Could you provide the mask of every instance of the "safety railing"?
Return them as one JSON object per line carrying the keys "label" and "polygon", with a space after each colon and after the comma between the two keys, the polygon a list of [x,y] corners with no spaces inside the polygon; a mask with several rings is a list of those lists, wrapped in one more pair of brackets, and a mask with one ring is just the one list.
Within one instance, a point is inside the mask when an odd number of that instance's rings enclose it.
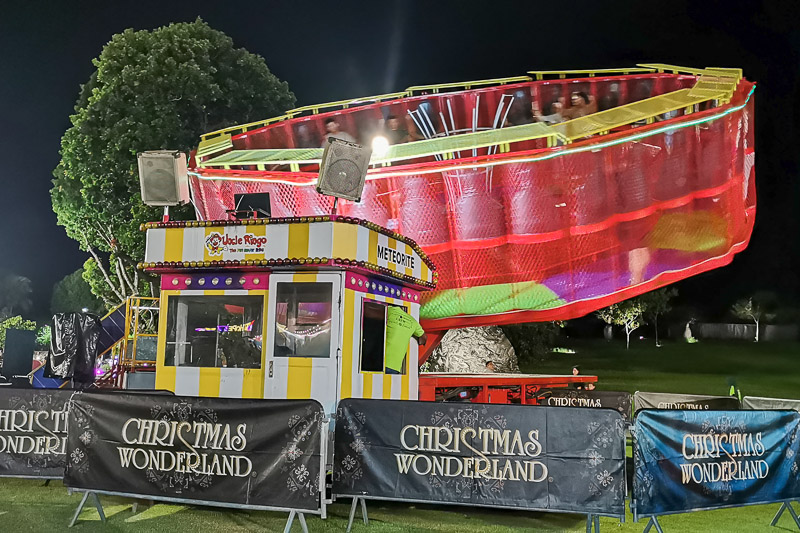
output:
{"label": "safety railing", "polygon": [[556,77],[559,79],[564,79],[574,77],[589,77],[604,76],[627,75],[645,73],[653,73],[656,69],[644,67],[631,67],[627,68],[593,69],[561,70],[540,70],[528,71],[528,73],[538,81],[544,80],[548,77]]}
{"label": "safety railing", "polygon": [[[113,359],[117,361],[120,366],[131,368],[144,365],[155,365],[155,341],[157,337],[157,313],[159,309],[159,297],[142,297],[136,296],[128,298],[125,302],[107,314],[101,321],[108,318],[125,306],[124,331],[119,339],[103,352],[101,356],[110,353]],[[142,338],[148,344],[147,349],[152,352],[153,357],[145,359],[136,357],[142,346]],[[145,312],[151,313],[149,319],[143,318]]]}
{"label": "safety railing", "polygon": [[475,87],[481,87],[495,85],[502,85],[514,83],[521,83],[533,80],[528,76],[517,76],[513,77],[497,78],[491,79],[439,84],[413,86],[406,89],[410,96],[415,94],[413,93],[429,92],[436,94],[445,89],[464,90],[469,90]]}
{"label": "safety railing", "polygon": [[402,98],[409,95],[408,91],[399,92],[346,100],[311,105],[295,108],[286,112],[285,115],[288,118],[293,118],[308,112],[314,115],[319,114],[320,110],[337,109],[347,109],[352,106],[374,103],[394,99]]}
{"label": "safety railing", "polygon": [[[648,124],[661,115],[681,109],[690,114],[693,107],[704,102],[715,101],[724,104],[729,102],[742,76],[742,69],[710,67],[703,69],[656,63],[627,68],[549,71],[528,71],[540,82],[547,76],[558,76],[559,80],[574,76],[590,77],[668,72],[698,76],[694,87],[642,100],[571,120],[522,139],[508,132],[509,128],[452,136],[446,139],[431,139],[392,146],[385,156],[373,161],[377,164],[389,164],[394,161],[445,154],[482,147],[539,138],[548,138],[548,146],[555,146],[559,141],[569,142],[592,135],[605,133],[613,129],[643,121]],[[529,75],[433,85],[412,86],[401,92],[300,107],[289,111],[283,116],[224,129],[203,135],[198,151],[199,159],[227,150],[233,146],[230,136],[260,128],[307,113],[318,114],[321,110],[337,108],[346,109],[352,106],[408,97],[424,92],[436,94],[447,89],[461,90],[488,86],[533,81]],[[321,156],[321,149],[263,149],[255,150],[233,151],[200,163],[200,167],[229,169],[236,166],[254,165],[260,170],[265,170],[267,165],[290,165],[295,172],[300,164],[317,164]],[[515,140],[502,140],[509,135]]]}

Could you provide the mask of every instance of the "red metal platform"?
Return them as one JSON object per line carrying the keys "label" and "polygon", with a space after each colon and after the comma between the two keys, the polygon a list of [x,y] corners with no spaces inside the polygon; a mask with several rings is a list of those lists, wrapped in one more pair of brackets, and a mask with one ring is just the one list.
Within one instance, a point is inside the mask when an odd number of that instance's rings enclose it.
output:
{"label": "red metal platform", "polygon": [[[536,393],[542,389],[570,387],[580,383],[597,383],[597,376],[585,375],[555,375],[533,374],[488,373],[482,374],[438,373],[419,373],[419,401],[442,401],[450,393],[455,400],[461,398],[476,403],[495,403],[499,404],[516,403],[536,405]],[[458,395],[459,390],[468,394],[462,396]]]}

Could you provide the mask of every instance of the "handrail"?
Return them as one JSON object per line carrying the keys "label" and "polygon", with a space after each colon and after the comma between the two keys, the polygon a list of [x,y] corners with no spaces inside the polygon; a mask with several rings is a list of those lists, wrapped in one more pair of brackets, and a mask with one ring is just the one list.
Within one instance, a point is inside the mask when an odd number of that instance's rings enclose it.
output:
{"label": "handrail", "polygon": [[[290,119],[309,111],[313,114],[317,114],[323,109],[340,107],[345,109],[352,105],[396,99],[414,96],[416,92],[430,91],[437,95],[441,89],[469,89],[476,87],[533,81],[530,75],[440,84],[411,86],[404,91],[379,95],[304,106],[292,109],[280,116],[220,129],[201,135],[203,150],[201,157],[227,149],[227,140],[220,140],[218,146],[215,142],[203,145],[203,143],[224,135],[235,135],[262,128],[274,123]],[[700,77],[707,76],[725,78],[734,78],[737,84],[742,78],[742,68],[732,68],[710,67],[702,69],[659,63],[645,63],[627,68],[556,70],[535,70],[527,72],[540,81],[547,75],[558,75],[561,80],[568,76],[585,74],[592,78],[598,75],[623,75],[637,73],[671,72],[677,74],[687,74]],[[694,95],[712,95],[717,93],[705,91],[706,87],[697,86]],[[732,94],[732,90],[727,86],[724,92]]]}
{"label": "handrail", "polygon": [[200,135],[202,140],[208,140],[221,135],[228,134],[232,135],[245,133],[254,129],[258,129],[274,123],[282,121],[288,118],[285,114],[280,116],[274,117],[244,124],[231,126]]}
{"label": "handrail", "polygon": [[[370,165],[384,165],[397,161],[427,157],[443,154],[450,158],[457,152],[544,138],[548,140],[548,146],[555,146],[558,142],[568,140],[552,127],[543,123],[530,124],[429,139],[394,145],[390,146],[386,154],[379,156],[373,155]],[[256,165],[261,171],[267,165],[306,164],[319,164],[324,149],[318,148],[310,149],[259,149],[231,151],[198,164],[203,168],[229,168],[233,166],[241,166]]]}
{"label": "handrail", "polygon": [[473,87],[495,85],[502,85],[510,83],[521,83],[533,80],[528,76],[517,76],[513,77],[497,78],[490,79],[470,81],[439,84],[411,86],[405,90],[412,96],[414,92],[431,91],[437,95],[440,89],[461,89],[468,90]]}
{"label": "handrail", "polygon": [[285,116],[290,119],[304,112],[311,111],[314,115],[319,114],[320,109],[340,107],[345,109],[352,105],[378,102],[386,100],[401,98],[408,96],[408,90],[402,92],[398,92],[359,98],[343,100],[319,104],[314,104],[296,108],[290,110],[285,112]]}
{"label": "handrail", "polygon": [[626,75],[638,73],[653,73],[656,69],[645,67],[640,67],[620,68],[598,69],[557,70],[538,70],[528,71],[528,74],[533,75],[537,81],[544,80],[544,76],[558,76],[559,79],[565,79],[569,76],[578,76],[586,74],[590,77],[594,77],[597,75]]}
{"label": "handrail", "polygon": [[726,95],[722,90],[710,94],[696,95],[691,94],[692,89],[680,89],[680,90],[653,97],[592,114],[555,125],[554,129],[566,138],[569,142],[589,136],[641,121],[649,121],[672,111],[684,109],[709,100],[720,99]]}

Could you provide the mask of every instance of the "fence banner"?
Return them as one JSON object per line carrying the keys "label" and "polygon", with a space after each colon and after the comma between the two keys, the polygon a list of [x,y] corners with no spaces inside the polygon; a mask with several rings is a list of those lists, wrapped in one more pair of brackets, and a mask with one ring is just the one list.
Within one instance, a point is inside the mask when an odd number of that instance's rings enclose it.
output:
{"label": "fence banner", "polygon": [[632,422],[632,396],[629,392],[607,391],[594,391],[561,388],[541,392],[537,399],[540,405],[568,407],[608,408],[617,410],[628,422]]}
{"label": "fence banner", "polygon": [[380,499],[446,503],[617,516],[624,516],[625,478],[625,424],[621,414],[611,410],[454,403],[436,403],[407,401],[347,399],[340,402],[337,414],[333,489],[335,494]]}
{"label": "fence banner", "polygon": [[1,387],[0,392],[0,477],[26,477],[59,478],[63,477],[66,457],[67,425],[67,404],[74,391],[56,390],[24,389]]}
{"label": "fence banner", "polygon": [[697,410],[735,410],[741,408],[737,398],[730,396],[717,396],[659,393],[643,392],[637,391],[634,395],[634,406],[636,411],[643,409],[674,409]]}
{"label": "fence banner", "polygon": [[669,411],[648,410],[638,413],[635,420],[634,462],[635,470],[633,487],[635,512],[640,516],[656,515],[759,503],[768,503],[800,497],[800,455],[799,414],[794,411],[703,411],[691,410]]}
{"label": "fence banner", "polygon": [[65,477],[66,486],[85,490],[135,495],[156,499],[202,501],[213,505],[242,506],[313,511],[320,509],[321,437],[323,414],[321,406],[313,400],[249,400],[118,393],[114,394],[83,393],[74,396],[69,415],[68,462]]}
{"label": "fence banner", "polygon": [[742,406],[744,409],[757,410],[791,410],[800,411],[800,400],[792,399],[782,399],[761,397],[745,396],[742,401]]}

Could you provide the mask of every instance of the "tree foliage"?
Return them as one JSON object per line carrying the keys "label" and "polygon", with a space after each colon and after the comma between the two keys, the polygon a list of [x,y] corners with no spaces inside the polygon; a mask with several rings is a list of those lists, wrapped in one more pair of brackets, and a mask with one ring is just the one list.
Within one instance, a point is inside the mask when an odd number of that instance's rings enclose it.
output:
{"label": "tree foliage", "polygon": [[564,326],[564,321],[532,323],[502,326],[503,332],[513,346],[519,363],[531,362],[543,359],[550,354],[560,331]]}
{"label": "tree foliage", "polygon": [[626,335],[626,349],[629,348],[630,334],[641,326],[643,322],[643,316],[647,308],[646,303],[641,297],[635,297],[612,305],[596,312],[596,316],[608,324],[612,324],[624,327]]}
{"label": "tree foliage", "polygon": [[25,313],[30,311],[32,307],[32,289],[30,279],[7,271],[0,271],[0,320],[3,320],[11,316],[15,313]]}
{"label": "tree foliage", "polygon": [[[80,312],[84,307],[94,313],[101,314],[104,308],[103,301],[93,294],[90,286],[84,278],[84,269],[79,269],[65,277],[54,285],[51,301],[51,313]],[[91,259],[88,261],[95,261]]]}
{"label": "tree foliage", "polygon": [[659,346],[658,333],[658,321],[659,317],[668,314],[672,309],[669,301],[676,296],[678,292],[676,288],[663,288],[642,294],[638,297],[644,302],[645,308],[645,317],[653,321],[655,334],[655,340],[656,346]]}
{"label": "tree foliage", "polygon": [[[94,263],[85,268],[84,277],[96,295],[110,306],[148,287],[135,268],[144,251],[144,235],[139,230],[140,223],[161,217],[158,211],[141,203],[136,155],[146,150],[165,149],[190,150],[202,133],[230,125],[277,115],[294,105],[295,99],[288,86],[269,71],[262,57],[234,47],[231,39],[199,19],[191,23],[177,23],[151,31],[128,30],[114,36],[93,63],[97,70],[82,87],[71,123],[61,142],[61,160],[54,172],[52,203],[60,225],[92,256]],[[188,217],[189,209],[172,213],[176,218]]]}
{"label": "tree foliage", "polygon": [[4,349],[6,340],[7,330],[12,329],[34,331],[37,327],[36,322],[24,319],[19,314],[5,319],[0,322],[0,349]]}
{"label": "tree foliage", "polygon": [[770,321],[774,319],[776,315],[769,311],[777,305],[777,296],[771,292],[759,292],[750,297],[741,299],[732,305],[731,311],[733,315],[742,320],[753,321],[756,327],[755,332],[755,342],[759,342],[760,332],[760,321],[765,320]]}

